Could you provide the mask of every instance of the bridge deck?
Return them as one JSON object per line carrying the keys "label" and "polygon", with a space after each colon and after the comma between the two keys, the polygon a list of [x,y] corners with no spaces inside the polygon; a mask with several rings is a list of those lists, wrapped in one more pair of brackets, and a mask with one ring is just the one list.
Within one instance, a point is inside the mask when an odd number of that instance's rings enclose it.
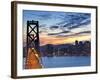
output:
{"label": "bridge deck", "polygon": [[40,58],[38,54],[34,48],[32,49],[33,48],[29,48],[28,51],[28,55],[27,56],[25,68],[28,69],[35,69],[42,68],[42,64],[41,66],[39,59],[40,61]]}

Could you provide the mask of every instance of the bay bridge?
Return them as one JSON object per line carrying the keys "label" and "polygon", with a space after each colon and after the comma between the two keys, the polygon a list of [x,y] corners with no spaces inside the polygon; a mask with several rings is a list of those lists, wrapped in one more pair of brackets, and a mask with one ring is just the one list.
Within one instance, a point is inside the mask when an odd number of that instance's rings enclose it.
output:
{"label": "bay bridge", "polygon": [[39,22],[37,21],[31,20],[33,21],[27,21],[27,34],[26,32],[27,36],[26,34],[27,38],[26,43],[27,43],[26,48],[27,50],[26,55],[25,68],[25,69],[29,69],[42,68],[41,60],[41,56],[39,50]]}

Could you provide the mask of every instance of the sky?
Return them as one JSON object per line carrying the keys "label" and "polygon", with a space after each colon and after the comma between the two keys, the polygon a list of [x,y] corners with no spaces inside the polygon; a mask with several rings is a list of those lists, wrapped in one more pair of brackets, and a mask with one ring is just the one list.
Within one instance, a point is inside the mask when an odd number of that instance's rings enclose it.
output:
{"label": "sky", "polygon": [[41,47],[42,45],[51,44],[55,45],[60,44],[66,44],[73,43],[76,41],[74,40],[82,41],[91,40],[91,14],[89,13],[72,12],[64,12],[48,11],[43,11],[27,10],[23,10],[23,18],[24,34],[23,33],[24,41],[25,43],[26,39],[26,26],[27,28],[26,24],[27,20],[32,20],[39,21],[39,33],[40,43]]}

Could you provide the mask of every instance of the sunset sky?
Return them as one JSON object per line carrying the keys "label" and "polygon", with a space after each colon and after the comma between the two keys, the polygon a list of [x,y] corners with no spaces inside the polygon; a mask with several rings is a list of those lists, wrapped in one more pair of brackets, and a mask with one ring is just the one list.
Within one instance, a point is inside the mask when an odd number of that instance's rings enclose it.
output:
{"label": "sunset sky", "polygon": [[26,24],[27,20],[32,20],[39,21],[39,33],[40,41],[40,45],[52,44],[56,45],[57,44],[61,44],[74,43],[76,39],[77,40],[81,41],[90,40],[91,38],[91,14],[87,13],[71,12],[61,12],[45,11],[41,11],[27,10],[23,10],[23,20],[24,32],[23,36],[24,40],[25,43],[26,39]]}

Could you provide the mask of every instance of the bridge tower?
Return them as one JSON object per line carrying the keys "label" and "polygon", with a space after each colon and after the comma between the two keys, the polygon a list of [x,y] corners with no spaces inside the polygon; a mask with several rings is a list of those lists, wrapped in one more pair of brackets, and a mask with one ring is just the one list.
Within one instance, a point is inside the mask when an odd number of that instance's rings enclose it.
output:
{"label": "bridge tower", "polygon": [[37,21],[31,20],[33,21],[27,21],[27,48],[32,48],[32,47],[38,50],[39,52],[39,25],[38,21]]}
{"label": "bridge tower", "polygon": [[42,67],[41,64],[40,60],[41,61],[40,57],[39,46],[39,25],[38,21],[37,21],[31,20],[33,21],[27,21],[27,36],[26,34],[27,38],[27,50],[26,63],[25,68],[27,69],[40,68]]}

